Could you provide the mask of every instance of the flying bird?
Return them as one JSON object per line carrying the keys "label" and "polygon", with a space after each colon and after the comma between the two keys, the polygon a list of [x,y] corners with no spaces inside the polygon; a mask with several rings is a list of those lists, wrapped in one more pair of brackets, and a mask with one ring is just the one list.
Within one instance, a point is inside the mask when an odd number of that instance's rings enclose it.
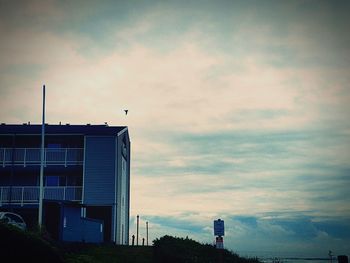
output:
{"label": "flying bird", "polygon": [[123,110],[125,111],[125,115],[129,114],[128,113],[128,110],[126,109],[127,110]]}

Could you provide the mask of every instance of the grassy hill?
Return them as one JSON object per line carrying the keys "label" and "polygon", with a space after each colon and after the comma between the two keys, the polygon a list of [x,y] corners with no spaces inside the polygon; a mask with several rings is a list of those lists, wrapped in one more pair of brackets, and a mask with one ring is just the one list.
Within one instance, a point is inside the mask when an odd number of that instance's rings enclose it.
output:
{"label": "grassy hill", "polygon": [[153,262],[153,247],[144,247],[140,246],[136,247],[128,246],[118,246],[110,244],[97,245],[87,244],[65,244],[61,250],[67,263],[122,263],[149,263]]}
{"label": "grassy hill", "polygon": [[0,249],[2,258],[8,258],[13,262],[26,262],[75,263],[160,263],[222,263],[226,262],[231,263],[259,263],[258,259],[251,259],[243,258],[234,253],[227,250],[219,250],[211,245],[201,244],[193,240],[168,236],[163,237],[155,240],[153,246],[118,246],[110,244],[103,244],[99,245],[76,243],[59,243],[45,240],[38,234],[20,230],[14,227],[0,223]]}
{"label": "grassy hill", "polygon": [[211,245],[201,244],[199,242],[186,238],[187,239],[168,236],[163,237],[155,240],[153,246],[146,247],[140,246],[133,246],[97,245],[88,245],[76,244],[76,249],[72,243],[68,246],[70,251],[66,251],[65,256],[68,263],[87,263],[91,262],[104,263],[117,263],[121,262],[130,263],[206,263],[259,263],[260,260],[244,258],[236,254],[225,249],[220,251]]}
{"label": "grassy hill", "polygon": [[205,263],[219,263],[223,262],[232,263],[259,263],[259,260],[255,259],[250,259],[244,258],[232,252],[225,249],[217,249],[213,246],[208,244],[202,244],[198,242],[191,239],[185,238],[178,238],[169,236],[165,236],[161,238],[154,241],[154,262],[161,263],[161,262],[174,263],[180,262],[193,263],[198,263],[196,262]]}
{"label": "grassy hill", "polygon": [[11,225],[3,224],[5,223],[0,222],[0,252],[1,258],[6,259],[10,262],[38,262],[63,263],[64,259],[60,251],[49,243],[36,234],[31,232],[21,230]]}

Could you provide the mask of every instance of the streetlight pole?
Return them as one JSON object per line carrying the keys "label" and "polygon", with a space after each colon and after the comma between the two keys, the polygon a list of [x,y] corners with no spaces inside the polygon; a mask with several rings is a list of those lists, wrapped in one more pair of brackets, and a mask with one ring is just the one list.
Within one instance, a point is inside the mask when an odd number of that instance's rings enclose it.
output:
{"label": "streetlight pole", "polygon": [[148,220],[146,223],[146,244],[148,247]]}
{"label": "streetlight pole", "polygon": [[136,245],[138,246],[139,232],[139,215],[137,215],[137,230]]}
{"label": "streetlight pole", "polygon": [[42,121],[41,140],[41,157],[40,174],[40,178],[39,197],[39,205],[38,220],[38,224],[40,228],[42,227],[43,207],[43,198],[44,194],[43,185],[44,163],[44,147],[45,143],[44,139],[45,131],[45,85],[43,85],[43,100],[42,117]]}

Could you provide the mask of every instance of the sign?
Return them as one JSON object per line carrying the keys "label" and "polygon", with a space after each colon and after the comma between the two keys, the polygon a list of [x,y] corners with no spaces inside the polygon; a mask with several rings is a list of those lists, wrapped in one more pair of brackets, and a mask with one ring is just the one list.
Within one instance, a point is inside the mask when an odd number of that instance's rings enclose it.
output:
{"label": "sign", "polygon": [[224,220],[218,219],[219,220],[214,220],[214,235],[217,236],[224,236]]}
{"label": "sign", "polygon": [[223,243],[223,237],[221,236],[217,237],[216,238],[216,248],[219,249],[223,249],[224,248]]}

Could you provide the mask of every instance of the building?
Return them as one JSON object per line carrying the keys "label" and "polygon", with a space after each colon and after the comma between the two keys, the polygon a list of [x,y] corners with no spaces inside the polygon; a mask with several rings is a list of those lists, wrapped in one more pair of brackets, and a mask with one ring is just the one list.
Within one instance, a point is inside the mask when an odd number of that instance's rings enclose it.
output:
{"label": "building", "polygon": [[[45,124],[44,193],[44,223],[48,230],[55,238],[71,241],[78,241],[85,238],[74,235],[77,226],[85,226],[82,230],[85,234],[94,227],[100,226],[104,241],[119,244],[128,244],[129,240],[130,175],[130,141],[127,127],[113,127],[106,125],[53,125]],[[38,215],[40,171],[41,137],[41,125],[33,125],[29,124],[17,125],[0,124],[0,210],[10,210],[21,214],[29,226],[37,225]],[[70,239],[65,238],[65,230],[70,230]],[[69,224],[67,220],[75,223]]]}

